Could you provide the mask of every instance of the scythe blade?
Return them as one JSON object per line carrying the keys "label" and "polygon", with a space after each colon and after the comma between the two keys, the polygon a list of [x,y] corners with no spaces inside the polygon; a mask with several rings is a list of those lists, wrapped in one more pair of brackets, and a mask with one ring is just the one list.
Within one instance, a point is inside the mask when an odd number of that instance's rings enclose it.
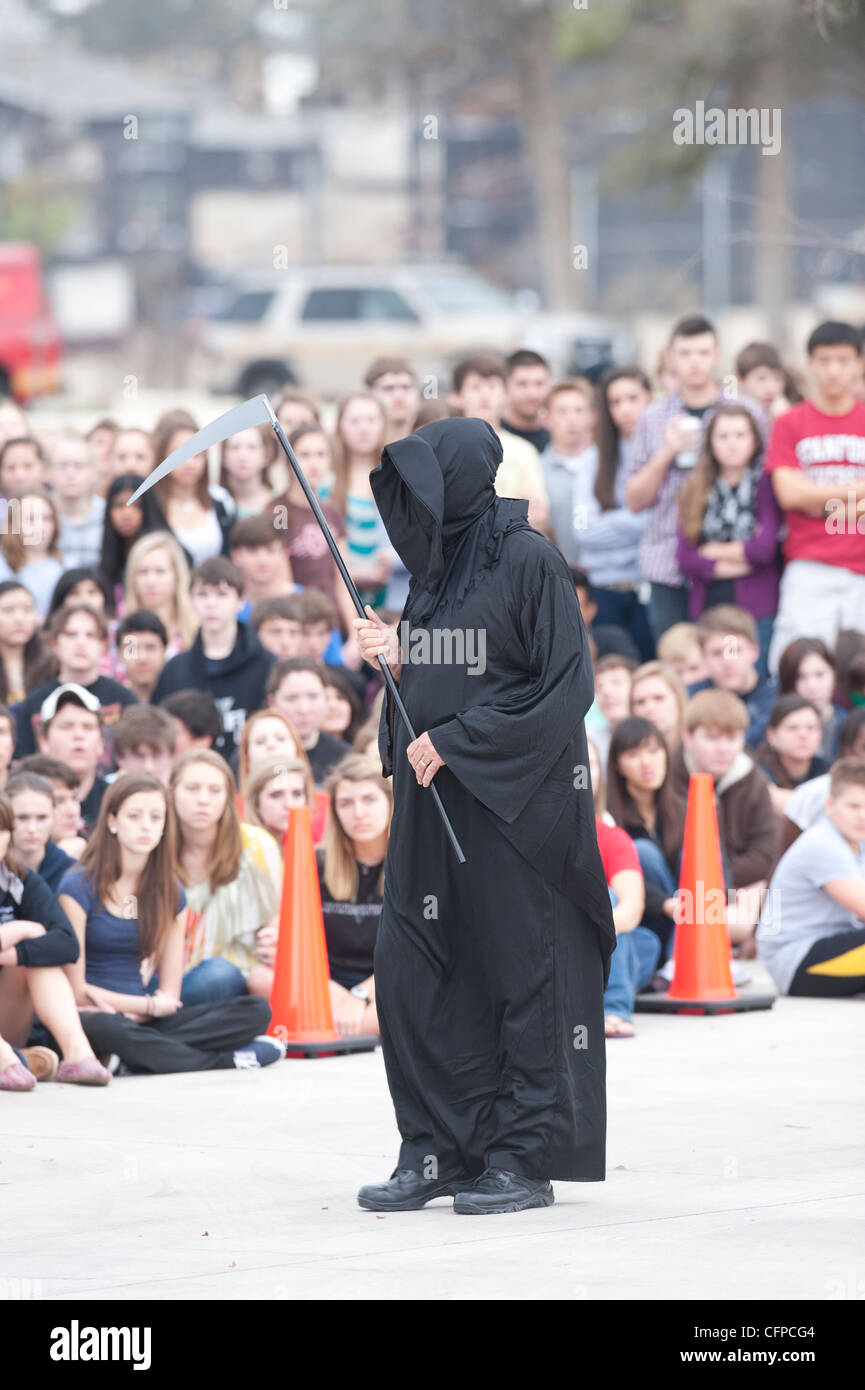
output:
{"label": "scythe blade", "polygon": [[132,505],[143,494],[179,465],[210,447],[245,429],[261,424],[275,421],[275,414],[267,396],[262,393],[232,408],[204,427],[172,453],[152,471],[128,501],[127,505]]}

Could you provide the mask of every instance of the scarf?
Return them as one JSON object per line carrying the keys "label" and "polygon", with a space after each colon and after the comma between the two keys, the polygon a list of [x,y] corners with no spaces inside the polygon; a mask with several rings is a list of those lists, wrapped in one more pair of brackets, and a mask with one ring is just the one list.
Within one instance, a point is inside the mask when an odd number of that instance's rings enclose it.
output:
{"label": "scarf", "polygon": [[716,478],[709,495],[703,520],[701,538],[702,542],[716,542],[747,541],[753,534],[756,523],[756,492],[761,470],[758,466],[749,465],[737,485],[732,486],[721,477]]}

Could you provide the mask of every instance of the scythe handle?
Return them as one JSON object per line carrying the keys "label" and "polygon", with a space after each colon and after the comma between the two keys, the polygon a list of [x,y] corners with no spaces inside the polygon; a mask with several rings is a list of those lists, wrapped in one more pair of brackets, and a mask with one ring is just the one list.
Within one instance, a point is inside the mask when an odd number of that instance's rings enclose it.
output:
{"label": "scythe handle", "polygon": [[[307,480],[286,437],[284,429],[277,419],[272,419],[272,426],[275,434],[301,487],[327,543],[340,574],[359,616],[367,619],[365,607],[323,513],[317,497]],[[414,741],[417,736],[389,666],[384,656],[379,654],[378,659],[387,687],[410,739]],[[429,786],[446,832],[460,863],[466,863],[465,856],[443,804],[434,780]]]}

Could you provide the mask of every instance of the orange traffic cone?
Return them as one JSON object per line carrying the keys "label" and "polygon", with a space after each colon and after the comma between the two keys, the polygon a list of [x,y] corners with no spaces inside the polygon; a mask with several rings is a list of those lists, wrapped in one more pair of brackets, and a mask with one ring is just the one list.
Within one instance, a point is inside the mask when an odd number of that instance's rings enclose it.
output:
{"label": "orange traffic cone", "polygon": [[322,910],[311,828],[310,809],[306,806],[292,808],[285,840],[283,884],[273,986],[270,1001],[273,1020],[267,1032],[287,1043],[287,1056],[312,1056],[374,1049],[379,1039],[363,1036],[344,1037],[334,1028],[329,991],[329,972]]}
{"label": "orange traffic cone", "polygon": [[666,995],[640,996],[639,1008],[643,1011],[691,1013],[719,1013],[772,1007],[774,995],[738,995],[731,976],[731,947],[726,922],[726,898],[713,781],[709,774],[695,774],[690,777],[679,888],[679,901],[673,951],[674,970],[672,982]]}

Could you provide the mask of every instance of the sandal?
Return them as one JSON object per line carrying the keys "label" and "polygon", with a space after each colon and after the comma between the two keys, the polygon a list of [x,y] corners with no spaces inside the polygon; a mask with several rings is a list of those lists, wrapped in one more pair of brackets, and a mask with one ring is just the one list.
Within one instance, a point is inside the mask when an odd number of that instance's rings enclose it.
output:
{"label": "sandal", "polygon": [[605,1019],[605,1038],[632,1038],[636,1035],[632,1024],[628,1021],[615,1014],[606,1014]]}
{"label": "sandal", "polygon": [[36,1077],[20,1062],[16,1062],[0,1072],[0,1091],[28,1091],[34,1089],[37,1083]]}
{"label": "sandal", "polygon": [[59,1059],[57,1055],[52,1049],[41,1046],[34,1046],[21,1049],[22,1056],[26,1059],[26,1063],[38,1082],[52,1081],[56,1077],[59,1065]]}

